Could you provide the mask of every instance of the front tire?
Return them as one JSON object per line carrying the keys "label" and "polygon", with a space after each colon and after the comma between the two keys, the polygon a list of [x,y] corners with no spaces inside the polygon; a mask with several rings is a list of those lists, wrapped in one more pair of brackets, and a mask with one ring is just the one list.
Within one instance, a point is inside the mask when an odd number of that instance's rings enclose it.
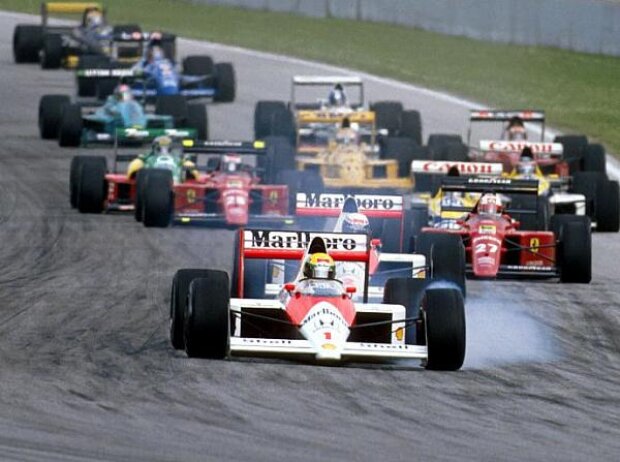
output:
{"label": "front tire", "polygon": [[77,207],[80,213],[91,213],[96,214],[101,213],[104,209],[106,190],[106,182],[105,177],[106,173],[105,162],[105,158],[97,157],[96,156],[85,158],[79,163],[78,185],[77,192]]}
{"label": "front tire", "polygon": [[558,242],[556,259],[560,274],[560,282],[565,283],[590,283],[591,279],[591,223],[588,217],[568,215],[569,216],[558,215],[553,216],[553,226]]}
{"label": "front tire", "polygon": [[464,362],[466,346],[466,327],[463,297],[457,289],[427,289],[425,294],[424,307],[424,312],[428,353],[426,368],[433,370],[454,371],[460,369]]}

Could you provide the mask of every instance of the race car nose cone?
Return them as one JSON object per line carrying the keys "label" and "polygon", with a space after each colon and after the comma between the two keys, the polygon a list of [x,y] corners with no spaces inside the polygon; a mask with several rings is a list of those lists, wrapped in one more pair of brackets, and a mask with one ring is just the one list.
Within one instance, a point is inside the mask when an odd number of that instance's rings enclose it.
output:
{"label": "race car nose cone", "polygon": [[328,302],[320,302],[313,307],[302,321],[300,330],[302,334],[312,345],[316,351],[316,360],[340,360],[342,351],[349,335],[349,329],[345,320],[339,310]]}

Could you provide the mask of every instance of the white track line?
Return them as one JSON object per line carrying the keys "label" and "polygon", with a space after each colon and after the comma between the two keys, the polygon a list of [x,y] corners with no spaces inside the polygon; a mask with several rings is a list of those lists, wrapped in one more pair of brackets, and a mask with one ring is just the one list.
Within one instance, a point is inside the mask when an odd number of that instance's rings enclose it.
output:
{"label": "white track line", "polygon": [[[370,81],[407,91],[413,91],[462,107],[470,109],[483,109],[487,107],[476,102],[438,91],[384,77],[378,76],[364,72],[309,60],[305,60],[284,55],[248,49],[236,46],[220,44],[212,42],[181,38],[180,41],[194,46],[229,51],[279,63],[285,63],[301,65],[309,65],[328,72],[337,72],[356,75]],[[620,179],[620,163],[610,155],[607,155],[607,170],[609,175],[616,179]],[[3,15],[20,19],[38,19],[40,16],[9,12],[0,12]],[[546,132],[546,138],[552,138],[561,133],[549,128]],[[541,129],[535,126],[530,129],[537,133],[541,133]]]}

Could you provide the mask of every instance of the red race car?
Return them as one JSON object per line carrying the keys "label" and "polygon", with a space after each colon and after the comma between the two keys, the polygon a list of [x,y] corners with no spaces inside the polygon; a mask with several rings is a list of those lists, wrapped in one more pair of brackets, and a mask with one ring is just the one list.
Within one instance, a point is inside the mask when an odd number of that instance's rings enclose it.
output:
{"label": "red race car", "polygon": [[[444,223],[438,228],[423,228],[419,239],[440,246],[442,237],[456,234],[461,236],[466,250],[466,266],[468,275],[478,278],[519,277],[559,277],[561,282],[589,283],[591,279],[591,225],[588,216],[564,215],[553,215],[551,222],[551,231],[519,231],[519,222],[511,218],[511,210],[502,206],[502,194],[527,194],[537,197],[538,180],[520,180],[504,178],[479,178],[445,177],[442,182],[443,194],[483,193],[473,210],[462,207],[444,206],[442,210],[456,212],[469,212],[464,219],[455,220],[449,227]],[[523,214],[529,212],[519,208],[518,213]],[[530,213],[537,213],[535,208]]]}
{"label": "red race car", "polygon": [[[342,282],[337,275],[336,262],[359,262],[366,266],[366,281],[372,255],[371,243],[367,234],[325,233],[311,233],[300,231],[274,231],[240,230],[237,251],[239,258],[231,282],[226,271],[180,269],[173,278],[171,305],[171,342],[176,349],[185,349],[188,356],[221,359],[232,356],[271,356],[314,360],[318,362],[369,361],[389,361],[397,359],[420,359],[429,369],[454,370],[461,368],[465,352],[465,319],[463,299],[458,288],[433,288],[414,278],[394,278],[387,281],[383,303],[367,303],[368,289],[366,284],[361,302],[355,302],[356,287]],[[252,298],[252,285],[264,285],[265,277],[258,277],[270,259],[287,259],[302,261],[297,276],[283,284],[276,299]]]}

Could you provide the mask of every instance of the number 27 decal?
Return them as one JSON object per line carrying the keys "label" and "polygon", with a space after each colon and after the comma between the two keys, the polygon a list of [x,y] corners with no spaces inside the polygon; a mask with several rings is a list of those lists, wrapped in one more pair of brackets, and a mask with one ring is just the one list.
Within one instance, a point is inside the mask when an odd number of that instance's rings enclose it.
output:
{"label": "number 27 decal", "polygon": [[495,244],[483,243],[478,243],[475,247],[475,253],[494,253],[498,250],[499,246]]}

